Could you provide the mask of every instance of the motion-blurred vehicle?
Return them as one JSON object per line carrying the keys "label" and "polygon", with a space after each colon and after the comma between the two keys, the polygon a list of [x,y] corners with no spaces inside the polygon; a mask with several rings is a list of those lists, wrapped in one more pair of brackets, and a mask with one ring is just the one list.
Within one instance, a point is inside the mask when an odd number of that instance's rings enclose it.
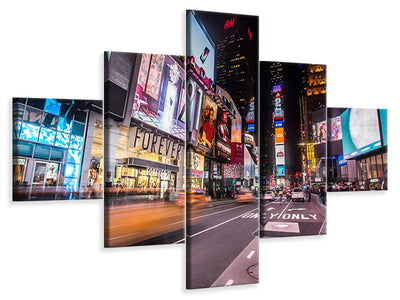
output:
{"label": "motion-blurred vehicle", "polygon": [[305,201],[305,197],[304,192],[302,189],[303,188],[294,188],[293,190],[292,188],[291,198],[293,202],[296,201]]}
{"label": "motion-blurred vehicle", "polygon": [[236,202],[239,203],[250,203],[254,201],[255,201],[255,197],[254,197],[252,192],[247,190],[239,190],[236,194]]}
{"label": "motion-blurred vehicle", "polygon": [[207,195],[202,191],[197,191],[193,192],[188,192],[186,196],[186,203],[191,207],[195,207],[204,206],[208,205],[211,201],[211,196]]}

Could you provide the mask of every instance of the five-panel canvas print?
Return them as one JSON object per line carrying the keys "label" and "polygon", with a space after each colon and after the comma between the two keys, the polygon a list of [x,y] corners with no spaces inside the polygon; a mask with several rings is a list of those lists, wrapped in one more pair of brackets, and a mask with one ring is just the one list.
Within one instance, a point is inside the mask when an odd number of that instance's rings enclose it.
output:
{"label": "five-panel canvas print", "polygon": [[388,189],[387,149],[388,145],[387,110],[367,108],[331,108],[327,106],[327,66],[323,64],[267,61],[259,61],[259,16],[188,10],[186,14],[186,55],[104,51],[104,101],[49,98],[13,98],[12,111],[13,162],[12,167],[13,201],[104,199],[104,248],[153,245],[186,244],[186,289],[194,289],[259,283],[259,238],[284,237],[326,234],[327,192],[350,191],[380,191]]}

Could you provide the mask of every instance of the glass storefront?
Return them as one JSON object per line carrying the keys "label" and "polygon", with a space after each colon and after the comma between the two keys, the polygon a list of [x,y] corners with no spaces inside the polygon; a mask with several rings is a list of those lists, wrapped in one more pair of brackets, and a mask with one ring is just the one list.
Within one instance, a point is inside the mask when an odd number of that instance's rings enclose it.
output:
{"label": "glass storefront", "polygon": [[357,168],[358,186],[360,190],[378,190],[387,189],[387,152],[385,152],[362,159],[357,160]]}
{"label": "glass storefront", "polygon": [[96,119],[95,125],[93,141],[92,145],[90,162],[88,174],[88,180],[87,184],[89,187],[96,186],[101,188],[103,184],[103,122]]}

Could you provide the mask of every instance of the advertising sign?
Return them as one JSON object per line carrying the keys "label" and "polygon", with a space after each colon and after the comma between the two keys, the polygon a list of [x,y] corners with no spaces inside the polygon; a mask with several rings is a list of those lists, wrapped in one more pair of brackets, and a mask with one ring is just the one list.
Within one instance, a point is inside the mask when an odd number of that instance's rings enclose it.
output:
{"label": "advertising sign", "polygon": [[230,133],[231,122],[230,118],[228,118],[227,114],[220,109],[218,109],[217,124],[217,153],[220,157],[226,159],[229,163],[231,156],[231,131]]}
{"label": "advertising sign", "polygon": [[274,110],[273,117],[274,115],[274,119],[282,119],[284,116],[283,110],[280,108],[275,108]]}
{"label": "advertising sign", "polygon": [[[131,115],[131,117],[161,130],[183,140],[185,136],[184,112],[180,110],[185,102],[184,95],[183,81],[185,72],[183,67],[177,63],[178,58],[168,55],[146,54],[142,54],[141,62]],[[149,100],[153,98],[157,105],[149,106]]]}
{"label": "advertising sign", "polygon": [[282,127],[280,128],[275,128],[275,143],[278,144],[284,143],[284,128]]}
{"label": "advertising sign", "polygon": [[276,145],[275,148],[275,157],[276,165],[285,165],[285,158],[284,145],[282,144],[280,145]]}
{"label": "advertising sign", "polygon": [[198,136],[198,147],[206,153],[213,154],[214,145],[215,143],[216,125],[217,111],[217,107],[216,103],[212,101],[210,97],[204,94],[202,109],[200,120],[200,124]]}
{"label": "advertising sign", "polygon": [[341,121],[340,116],[339,116],[332,118],[328,119],[328,141],[331,142],[337,141],[342,139],[342,134]]}
{"label": "advertising sign", "polygon": [[187,16],[187,34],[188,38],[187,43],[187,56],[190,56],[194,57],[196,65],[204,70],[206,76],[214,82],[215,56],[215,50],[214,43],[211,39],[208,33],[203,26],[202,27],[195,16],[195,12],[190,11]]}
{"label": "advertising sign", "polygon": [[232,119],[231,122],[231,142],[240,143],[242,142],[242,123],[241,119]]}
{"label": "advertising sign", "polygon": [[279,164],[276,168],[276,176],[279,177],[284,177],[285,175],[285,166],[279,166]]}
{"label": "advertising sign", "polygon": [[326,143],[327,139],[327,134],[326,121],[322,121],[322,122],[317,123],[312,126],[313,130],[313,140],[314,144],[317,144]]}
{"label": "advertising sign", "polygon": [[245,145],[242,143],[232,143],[231,147],[232,151],[231,156],[231,163],[234,164],[244,164],[244,157]]}
{"label": "advertising sign", "polygon": [[275,128],[282,128],[283,126],[283,121],[282,120],[278,120],[276,121],[275,122]]}
{"label": "advertising sign", "polygon": [[273,85],[273,93],[281,92],[281,84],[277,84],[279,85]]}
{"label": "advertising sign", "polygon": [[355,109],[349,108],[341,114],[342,134],[342,143],[344,159],[352,158],[379,148],[382,146],[380,138],[380,133],[378,115],[378,109]]}

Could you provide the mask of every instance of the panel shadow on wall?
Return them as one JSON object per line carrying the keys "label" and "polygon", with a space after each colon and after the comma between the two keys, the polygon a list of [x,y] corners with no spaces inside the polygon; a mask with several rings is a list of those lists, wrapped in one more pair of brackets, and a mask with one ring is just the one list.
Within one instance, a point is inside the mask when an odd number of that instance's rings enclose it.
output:
{"label": "panel shadow on wall", "polygon": [[13,201],[62,200],[69,200],[99,198],[103,198],[103,102],[98,100],[73,100],[46,98],[13,98]]}
{"label": "panel shadow on wall", "polygon": [[258,17],[241,15],[196,11],[187,11],[187,74],[187,104],[186,167],[187,171],[186,192],[186,240],[187,272],[186,285],[188,289],[258,283],[258,222],[259,205],[258,200],[259,183],[258,174],[258,136],[257,125],[258,95]]}
{"label": "panel shadow on wall", "polygon": [[184,191],[183,187],[185,179],[184,162],[185,116],[184,56],[113,52],[106,52],[104,57],[105,69],[105,210],[105,242],[105,247],[112,247],[182,243],[184,239]]}
{"label": "panel shadow on wall", "polygon": [[322,65],[276,62],[264,62],[260,63],[260,181],[261,191],[260,200],[261,228],[260,235],[262,238],[326,234],[326,142],[327,138],[326,119],[326,66]]}
{"label": "panel shadow on wall", "polygon": [[374,191],[387,190],[388,186],[387,169],[387,109],[381,109],[339,108],[328,108],[328,192],[347,191]]}

